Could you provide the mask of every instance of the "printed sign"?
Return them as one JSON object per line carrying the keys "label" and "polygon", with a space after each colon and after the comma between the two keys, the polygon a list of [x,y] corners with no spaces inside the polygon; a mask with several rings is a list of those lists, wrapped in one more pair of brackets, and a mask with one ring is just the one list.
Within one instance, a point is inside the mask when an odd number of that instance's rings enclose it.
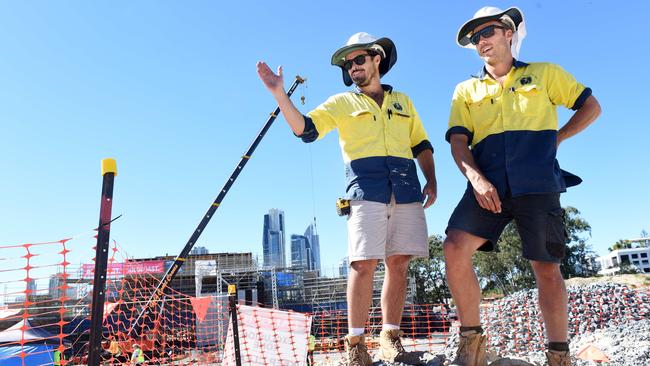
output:
{"label": "printed sign", "polygon": [[[153,261],[128,262],[124,263],[109,263],[107,267],[107,277],[111,278],[120,277],[126,275],[149,274],[162,274],[165,270],[165,261],[159,260]],[[82,267],[82,278],[94,278],[94,264],[84,264]]]}

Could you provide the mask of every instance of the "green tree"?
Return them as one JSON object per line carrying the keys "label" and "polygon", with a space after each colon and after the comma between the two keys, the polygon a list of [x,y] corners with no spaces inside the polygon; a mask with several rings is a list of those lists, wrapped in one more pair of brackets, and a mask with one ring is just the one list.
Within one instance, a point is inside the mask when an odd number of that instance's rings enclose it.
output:
{"label": "green tree", "polygon": [[622,240],[619,240],[615,243],[609,249],[610,252],[615,250],[624,249],[628,249],[632,248],[632,243],[628,240],[620,239]]}
{"label": "green tree", "polygon": [[535,281],[531,266],[528,261],[521,255],[522,251],[522,246],[520,237],[515,224],[512,221],[504,230],[498,242],[498,252],[478,252],[474,257],[474,262],[479,280],[482,286],[484,291],[495,291],[500,292],[506,295],[521,289],[534,287]]}
{"label": "green tree", "polygon": [[591,236],[591,228],[587,221],[580,217],[580,212],[574,207],[567,206],[565,209],[565,227],[567,234],[567,242],[566,255],[563,260],[561,267],[564,278],[579,277],[588,277],[596,275],[597,271],[594,260],[595,256],[591,246],[587,241]]}
{"label": "green tree", "polygon": [[442,246],[443,241],[443,237],[439,235],[433,235],[428,238],[429,252],[429,258],[421,258],[411,261],[408,272],[409,276],[414,278],[416,286],[415,302],[421,304],[425,303],[429,304],[434,303],[446,303],[451,296],[447,284],[445,276],[444,257]]}

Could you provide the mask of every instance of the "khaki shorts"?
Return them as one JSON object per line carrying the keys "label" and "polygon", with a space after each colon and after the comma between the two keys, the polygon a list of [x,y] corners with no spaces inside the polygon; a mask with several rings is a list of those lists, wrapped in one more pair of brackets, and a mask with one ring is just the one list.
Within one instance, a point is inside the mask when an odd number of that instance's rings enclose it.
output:
{"label": "khaki shorts", "polygon": [[396,204],[393,198],[389,204],[369,201],[350,201],[351,211],[347,221],[348,229],[348,250],[349,262],[372,259],[384,259],[393,255],[409,255],[419,257],[428,257],[428,239],[426,221],[423,208],[421,203]]}

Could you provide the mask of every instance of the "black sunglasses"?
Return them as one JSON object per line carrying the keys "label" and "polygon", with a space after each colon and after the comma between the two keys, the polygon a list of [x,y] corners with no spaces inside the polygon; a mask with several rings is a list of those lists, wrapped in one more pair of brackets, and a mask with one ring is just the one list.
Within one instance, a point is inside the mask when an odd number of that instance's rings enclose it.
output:
{"label": "black sunglasses", "polygon": [[493,36],[495,32],[495,29],[503,29],[505,30],[510,28],[508,28],[503,26],[495,25],[490,25],[475,33],[470,37],[470,41],[472,45],[477,45],[480,41],[480,37],[487,38],[489,38]]}
{"label": "black sunglasses", "polygon": [[366,56],[373,56],[367,53],[365,54],[361,54],[357,56],[350,60],[346,60],[343,64],[343,68],[346,70],[350,70],[352,68],[353,64],[353,63],[360,66],[364,64],[365,64]]}

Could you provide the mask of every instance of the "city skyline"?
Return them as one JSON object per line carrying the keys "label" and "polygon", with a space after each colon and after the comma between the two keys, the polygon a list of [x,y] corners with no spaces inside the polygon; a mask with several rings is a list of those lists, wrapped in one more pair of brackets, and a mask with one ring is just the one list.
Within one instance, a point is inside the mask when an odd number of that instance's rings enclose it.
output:
{"label": "city skyline", "polygon": [[263,226],[262,244],[263,262],[263,266],[272,266],[280,268],[293,267],[302,267],[308,270],[314,270],[321,273],[320,244],[319,236],[317,230],[315,217],[308,225],[303,234],[298,234],[294,233],[290,234],[289,250],[286,250],[286,240],[287,233],[285,227],[285,213],[282,209],[272,208],[264,215]]}
{"label": "city skyline", "polygon": [[262,242],[264,266],[273,266],[282,268],[286,267],[286,249],[285,232],[284,211],[277,209],[270,209],[268,213],[264,215],[263,238]]}
{"label": "city skyline", "polygon": [[321,258],[320,248],[320,239],[317,231],[316,222],[316,217],[314,217],[313,221],[309,224],[304,233],[304,235],[307,239],[309,243],[311,250],[312,258],[311,256],[312,265],[312,269],[321,272],[321,263],[320,256]]}

